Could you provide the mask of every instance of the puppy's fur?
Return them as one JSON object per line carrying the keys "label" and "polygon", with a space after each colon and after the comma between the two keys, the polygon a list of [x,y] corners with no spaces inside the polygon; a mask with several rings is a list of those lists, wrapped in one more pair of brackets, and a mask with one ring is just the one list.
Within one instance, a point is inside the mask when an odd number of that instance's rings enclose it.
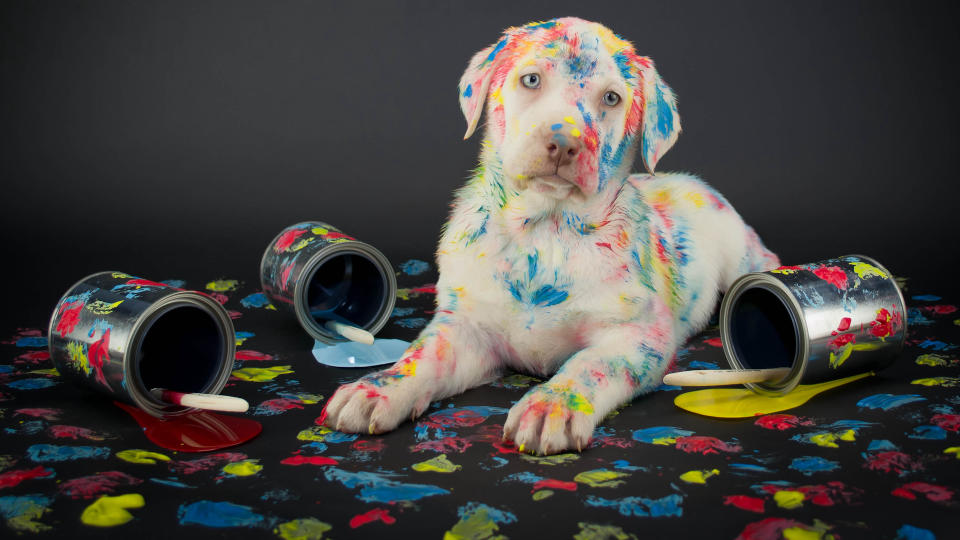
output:
{"label": "puppy's fur", "polygon": [[[722,196],[695,177],[682,174],[653,174],[657,161],[674,143],[680,130],[675,98],[648,58],[636,55],[633,46],[600,25],[570,17],[508,29],[498,42],[474,55],[460,82],[460,101],[468,126],[465,138],[474,132],[486,101],[487,125],[478,169],[457,195],[438,250],[437,314],[396,365],[341,387],[327,403],[321,422],[341,431],[381,433],[423,413],[431,402],[495,379],[507,367],[552,378],[527,393],[509,412],[503,434],[522,450],[547,454],[585,446],[598,422],[615,407],[657,386],[679,346],[706,324],[720,292],[742,273],[775,268],[779,262]],[[649,174],[629,174],[637,149]]]}

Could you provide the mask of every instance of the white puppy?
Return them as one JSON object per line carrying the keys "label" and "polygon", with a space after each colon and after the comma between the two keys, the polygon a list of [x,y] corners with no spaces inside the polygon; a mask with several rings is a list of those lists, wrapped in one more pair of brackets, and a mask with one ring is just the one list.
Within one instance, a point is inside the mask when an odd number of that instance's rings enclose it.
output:
{"label": "white puppy", "polygon": [[[475,55],[460,81],[460,100],[468,125],[465,139],[473,133],[487,102],[487,123],[480,164],[472,178],[458,193],[438,249],[437,314],[396,365],[341,387],[328,402],[320,422],[341,431],[381,433],[423,413],[433,401],[493,380],[506,368],[553,377],[526,394],[510,411],[503,432],[523,450],[547,454],[585,446],[598,422],[616,406],[658,386],[679,345],[706,325],[720,292],[742,273],[775,268],[779,263],[723,197],[695,177],[679,174],[652,174],[657,161],[673,144],[681,130],[673,93],[661,79],[650,59],[636,55],[632,45],[601,25],[572,17],[507,29],[500,41]],[[648,174],[629,174],[638,146]]]}

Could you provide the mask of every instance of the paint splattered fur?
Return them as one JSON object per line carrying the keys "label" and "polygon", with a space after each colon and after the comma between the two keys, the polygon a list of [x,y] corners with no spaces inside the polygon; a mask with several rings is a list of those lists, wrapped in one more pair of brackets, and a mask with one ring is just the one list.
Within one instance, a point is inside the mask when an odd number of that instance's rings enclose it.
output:
{"label": "paint splattered fur", "polygon": [[[439,275],[436,315],[396,365],[341,387],[328,402],[321,422],[342,431],[379,433],[395,429],[403,420],[421,415],[431,402],[491,381],[508,368],[551,377],[512,406],[502,433],[522,450],[545,454],[586,447],[596,425],[614,408],[656,387],[679,346],[706,324],[719,294],[741,273],[777,267],[778,261],[724,198],[699,179],[685,174],[652,174],[659,160],[675,141],[681,129],[674,96],[649,59],[637,55],[632,46],[601,25],[570,17],[507,29],[500,41],[474,55],[460,83],[460,101],[471,136],[485,107],[487,118],[479,168],[455,197],[452,214],[442,234],[437,256]],[[649,174],[629,174],[638,151]]]}

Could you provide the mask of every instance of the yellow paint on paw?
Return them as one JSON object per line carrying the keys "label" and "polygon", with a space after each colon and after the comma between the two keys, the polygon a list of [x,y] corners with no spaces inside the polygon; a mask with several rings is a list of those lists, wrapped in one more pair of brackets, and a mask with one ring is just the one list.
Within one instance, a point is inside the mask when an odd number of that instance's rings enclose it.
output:
{"label": "yellow paint on paw", "polygon": [[313,518],[304,518],[282,523],[275,527],[273,532],[285,540],[321,540],[324,534],[333,528],[331,525]]}
{"label": "yellow paint on paw", "polygon": [[537,491],[533,493],[532,498],[535,501],[540,501],[550,497],[554,494],[554,491],[549,489],[543,489]]}
{"label": "yellow paint on paw", "polygon": [[126,509],[141,508],[146,504],[141,494],[124,494],[117,496],[102,496],[84,510],[81,515],[81,520],[84,524],[99,527],[111,527],[124,524],[132,520],[134,516]]}
{"label": "yellow paint on paw", "polygon": [[685,482],[695,484],[705,484],[707,479],[720,473],[718,469],[714,469],[712,470],[694,470],[688,471],[680,475],[680,479]]}
{"label": "yellow paint on paw", "polygon": [[801,507],[805,498],[804,493],[797,491],[786,490],[776,491],[773,497],[777,505],[782,508],[791,509]]}
{"label": "yellow paint on paw", "polygon": [[888,279],[888,275],[878,268],[865,262],[854,262],[852,265],[854,272],[862,279],[873,277],[879,277],[883,279]]}
{"label": "yellow paint on paw", "polygon": [[235,290],[239,283],[239,280],[217,280],[206,283],[205,288],[208,290],[216,292],[225,292]]}
{"label": "yellow paint on paw", "polygon": [[591,487],[616,487],[626,482],[622,478],[629,477],[629,474],[621,472],[604,469],[595,469],[577,474],[574,478],[574,482],[585,484]]}
{"label": "yellow paint on paw", "polygon": [[230,463],[224,466],[222,470],[225,474],[229,474],[235,476],[251,476],[256,474],[262,470],[263,466],[259,464],[259,459],[246,459],[239,461]]}
{"label": "yellow paint on paw", "polygon": [[115,453],[116,457],[131,463],[142,464],[155,464],[159,461],[167,462],[171,460],[167,455],[140,449],[129,449]]}
{"label": "yellow paint on paw", "polygon": [[412,465],[412,469],[418,472],[428,472],[451,473],[461,469],[462,465],[457,465],[453,463],[447,458],[446,454],[441,454],[441,455],[425,461]]}
{"label": "yellow paint on paw", "polygon": [[254,382],[265,382],[270,381],[282,374],[295,373],[290,369],[291,365],[284,365],[280,366],[274,366],[265,368],[249,367],[233,370],[232,375],[242,380]]}

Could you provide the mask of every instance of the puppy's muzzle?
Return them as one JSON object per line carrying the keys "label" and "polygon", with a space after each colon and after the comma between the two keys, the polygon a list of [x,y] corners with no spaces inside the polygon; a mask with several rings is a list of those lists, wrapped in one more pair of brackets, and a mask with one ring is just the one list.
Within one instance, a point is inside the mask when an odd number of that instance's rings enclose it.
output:
{"label": "puppy's muzzle", "polygon": [[549,161],[556,164],[558,168],[572,164],[581,150],[581,145],[578,139],[561,135],[553,135],[546,143],[547,156]]}

